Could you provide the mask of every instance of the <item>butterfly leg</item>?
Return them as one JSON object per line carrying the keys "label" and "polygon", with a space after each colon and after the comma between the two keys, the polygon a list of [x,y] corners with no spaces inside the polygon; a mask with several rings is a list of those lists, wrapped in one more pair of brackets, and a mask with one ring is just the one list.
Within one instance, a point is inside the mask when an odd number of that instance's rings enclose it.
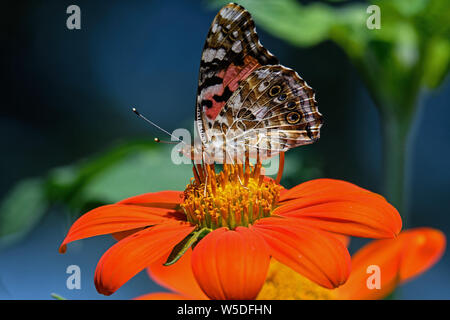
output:
{"label": "butterfly leg", "polygon": [[281,179],[284,169],[285,158],[285,154],[284,152],[280,152],[279,155],[279,166],[276,181],[277,184],[280,184]]}
{"label": "butterfly leg", "polygon": [[[202,156],[202,167],[204,174],[205,181],[204,186],[204,195],[206,198],[207,192],[208,178],[210,178],[211,184],[213,184],[215,178],[215,174],[214,165],[214,161],[212,165],[211,165],[206,162],[205,153],[206,153],[203,149]],[[214,190],[215,188],[211,185],[213,192],[215,192]],[[208,177],[211,175],[212,177]]]}
{"label": "butterfly leg", "polygon": [[[243,183],[239,173],[237,173],[237,176],[238,180],[242,187],[245,187],[243,188],[248,189],[244,183]],[[231,164],[234,166],[236,165],[233,159],[230,154],[226,150],[226,155],[230,157]]]}

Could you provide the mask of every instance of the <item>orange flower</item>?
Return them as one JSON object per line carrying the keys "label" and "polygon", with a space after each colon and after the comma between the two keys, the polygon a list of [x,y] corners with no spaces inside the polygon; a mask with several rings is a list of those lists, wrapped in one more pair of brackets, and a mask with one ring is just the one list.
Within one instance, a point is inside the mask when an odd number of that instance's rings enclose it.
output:
{"label": "orange flower", "polygon": [[[314,282],[326,288],[335,288],[346,282],[350,272],[350,256],[346,248],[334,234],[375,238],[394,238],[401,230],[401,219],[397,211],[381,196],[344,181],[325,179],[320,179],[303,183],[289,190],[285,190],[274,181],[261,174],[261,166],[259,162],[254,167],[246,163],[245,170],[243,165],[225,165],[222,172],[216,174],[212,165],[194,167],[194,177],[184,192],[166,191],[141,195],[95,209],[80,217],[71,227],[60,248],[60,252],[65,252],[67,242],[104,234],[112,234],[120,241],[109,249],[99,261],[95,275],[95,286],[100,293],[110,295],[137,273],[154,263],[170,265],[176,261],[174,267],[184,266],[186,273],[192,273],[202,292],[212,299],[252,299],[256,297],[265,281],[269,267],[271,257]],[[182,263],[189,258],[188,266]]]}
{"label": "orange flower", "polygon": [[[446,243],[445,235],[437,230],[429,228],[417,228],[403,232],[395,239],[373,241],[358,251],[352,258],[352,272],[347,282],[339,288],[332,290],[321,287],[276,261],[272,261],[270,269],[264,285],[258,295],[257,299],[269,300],[282,299],[312,299],[316,300],[329,299],[382,299],[392,292],[397,286],[404,283],[431,268],[442,257]],[[207,298],[198,285],[193,274],[190,270],[191,256],[190,252],[175,265],[168,267],[163,267],[161,263],[156,262],[147,269],[150,276],[154,281],[173,291],[166,293],[153,293],[142,296],[136,299],[168,300],[187,299],[203,299]],[[367,283],[371,273],[367,272],[369,266],[378,265],[380,272],[380,289],[369,289]]]}
{"label": "orange flower", "polygon": [[[423,227],[411,229],[401,232],[397,239],[389,240],[381,240],[373,241],[358,251],[352,258],[352,271],[351,276],[345,285],[335,290],[337,298],[342,299],[382,299],[391,293],[397,286],[406,282],[426,271],[434,265],[442,256],[445,250],[446,242],[445,236],[441,231],[430,228]],[[381,281],[379,289],[369,289],[367,285],[367,278],[371,275],[367,273],[367,268],[372,265],[380,266]]]}

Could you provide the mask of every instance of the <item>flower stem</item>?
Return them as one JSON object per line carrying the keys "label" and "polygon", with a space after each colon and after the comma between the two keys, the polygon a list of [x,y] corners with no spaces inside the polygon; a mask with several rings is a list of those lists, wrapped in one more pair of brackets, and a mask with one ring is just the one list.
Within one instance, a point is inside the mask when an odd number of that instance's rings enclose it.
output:
{"label": "flower stem", "polygon": [[[419,97],[421,93],[420,82],[420,73],[424,64],[420,61],[412,70],[406,80],[404,80],[403,87],[396,90],[392,91],[390,87],[382,85],[383,81],[379,81],[383,74],[380,70],[385,70],[379,66],[377,67],[376,59],[371,59],[372,63],[360,60],[353,60],[361,74],[363,79],[374,102],[380,112],[383,141],[383,193],[389,202],[393,204],[399,212],[402,218],[404,228],[410,223],[407,204],[407,191],[409,180],[411,156],[410,152],[412,144],[412,139],[414,136],[411,131],[413,124],[417,117],[416,113],[419,102]],[[385,74],[384,78],[388,78]],[[398,82],[396,86],[400,86]]]}
{"label": "flower stem", "polygon": [[400,121],[388,114],[384,114],[382,122],[384,153],[384,161],[383,165],[384,177],[384,193],[390,203],[396,207],[402,217],[404,228],[409,219],[406,204],[405,190],[408,172],[409,150],[408,141],[410,130],[410,121]]}

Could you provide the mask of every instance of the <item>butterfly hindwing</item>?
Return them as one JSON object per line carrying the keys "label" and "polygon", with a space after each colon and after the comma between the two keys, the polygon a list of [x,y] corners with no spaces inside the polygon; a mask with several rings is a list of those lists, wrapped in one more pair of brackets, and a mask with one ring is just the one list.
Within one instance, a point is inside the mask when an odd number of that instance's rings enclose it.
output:
{"label": "butterfly hindwing", "polygon": [[278,60],[260,44],[253,21],[248,11],[239,5],[231,3],[222,8],[216,16],[211,25],[202,54],[200,66],[196,108],[196,117],[199,134],[204,143],[209,139],[207,131],[212,127],[217,116],[233,93],[239,86],[240,81],[247,78],[254,70],[262,66],[278,64]]}
{"label": "butterfly hindwing", "polygon": [[242,80],[238,88],[229,99],[213,123],[213,128],[224,134],[227,147],[234,146],[239,154],[248,149],[253,156],[258,151],[269,151],[268,157],[275,154],[297,146],[313,143],[319,138],[322,121],[322,116],[318,110],[314,92],[296,72],[280,65],[258,67],[246,79]]}

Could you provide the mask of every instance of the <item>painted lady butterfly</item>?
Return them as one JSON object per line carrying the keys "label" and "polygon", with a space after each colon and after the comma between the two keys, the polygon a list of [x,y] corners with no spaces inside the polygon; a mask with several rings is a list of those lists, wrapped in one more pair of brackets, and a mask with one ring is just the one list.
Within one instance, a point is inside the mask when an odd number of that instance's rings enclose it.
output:
{"label": "painted lady butterfly", "polygon": [[322,123],[322,116],[318,110],[313,89],[293,70],[278,64],[278,59],[262,46],[258,38],[252,18],[248,11],[238,4],[230,3],[221,9],[212,22],[202,53],[199,76],[196,110],[196,125],[201,142],[194,147],[188,146],[182,152],[198,163],[202,162],[213,163],[241,163],[243,156],[264,159],[298,146],[312,143],[318,140]]}
{"label": "painted lady butterfly", "polygon": [[253,157],[261,155],[266,158],[294,147],[312,143],[318,140],[322,123],[322,116],[318,110],[313,89],[293,70],[278,64],[278,59],[262,46],[258,38],[250,13],[238,4],[230,3],[221,9],[213,21],[208,34],[202,54],[200,67],[196,109],[196,125],[202,144],[202,155],[217,161],[223,158],[228,163],[234,159],[239,159],[246,153]]}

